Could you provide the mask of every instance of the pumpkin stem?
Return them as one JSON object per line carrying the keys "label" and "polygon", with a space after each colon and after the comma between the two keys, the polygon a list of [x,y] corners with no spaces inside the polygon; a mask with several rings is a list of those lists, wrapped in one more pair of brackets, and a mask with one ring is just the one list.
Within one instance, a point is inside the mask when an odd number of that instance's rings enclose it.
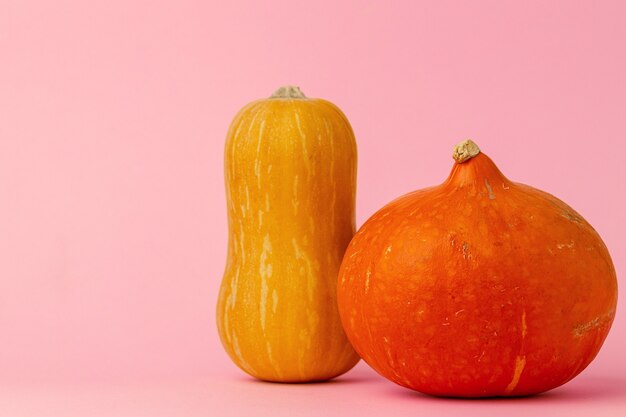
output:
{"label": "pumpkin stem", "polygon": [[461,142],[454,147],[453,155],[453,159],[460,164],[474,157],[480,153],[479,147],[471,140],[466,140]]}
{"label": "pumpkin stem", "polygon": [[271,99],[277,98],[300,99],[305,99],[307,98],[298,86],[289,85],[285,86],[282,86],[275,91],[270,97]]}

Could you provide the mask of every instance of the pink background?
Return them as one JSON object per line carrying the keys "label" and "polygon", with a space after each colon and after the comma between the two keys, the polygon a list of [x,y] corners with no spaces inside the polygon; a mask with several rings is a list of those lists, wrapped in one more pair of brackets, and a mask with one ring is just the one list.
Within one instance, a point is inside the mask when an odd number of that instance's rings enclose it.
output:
{"label": "pink background", "polygon": [[451,169],[451,146],[467,137],[473,138],[510,178],[549,191],[573,206],[598,230],[610,250],[619,276],[625,271],[626,143],[626,1],[533,1],[423,2],[323,1],[309,2],[113,1],[101,2],[4,0],[0,6],[0,402],[0,415],[241,415],[245,414],[298,415],[347,412],[413,414],[418,410],[442,413],[521,414],[545,408],[584,414],[592,410],[626,415],[626,325],[623,296],[612,331],[596,361],[574,382],[548,395],[515,401],[450,401],[415,395],[381,379],[362,364],[337,383],[297,386],[255,383],[240,374],[221,349],[214,324],[214,307],[224,265],[227,233],[222,171],[224,135],[233,116],[248,101],[267,96],[281,84],[296,83],[310,96],[327,98],[342,108],[353,125],[359,146],[358,224],[391,199],[412,190],[441,182]]}

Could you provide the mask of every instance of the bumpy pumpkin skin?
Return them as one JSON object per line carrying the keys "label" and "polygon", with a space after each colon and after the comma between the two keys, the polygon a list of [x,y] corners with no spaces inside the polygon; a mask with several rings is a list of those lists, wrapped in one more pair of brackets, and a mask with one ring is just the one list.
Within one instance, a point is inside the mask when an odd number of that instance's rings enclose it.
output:
{"label": "bumpy pumpkin skin", "polygon": [[336,283],[342,256],[355,230],[356,144],[350,124],[339,109],[325,100],[305,98],[299,90],[290,88],[277,91],[278,97],[256,101],[243,108],[235,118],[228,133],[225,149],[225,169],[229,230],[228,257],[217,306],[217,321],[220,338],[227,353],[242,370],[259,379],[281,382],[303,382],[329,379],[344,373],[360,359],[347,340],[340,321],[336,303]]}
{"label": "bumpy pumpkin skin", "polygon": [[568,205],[549,194],[508,180],[485,154],[481,153],[467,161],[455,164],[450,176],[442,185],[408,194],[392,202],[372,216],[355,235],[348,248],[341,267],[338,289],[339,310],[347,335],[360,356],[379,373],[402,386],[433,395],[470,397],[530,395],[554,388],[575,377],[594,359],[607,335],[615,314],[617,291],[615,270],[606,247],[594,229]]}

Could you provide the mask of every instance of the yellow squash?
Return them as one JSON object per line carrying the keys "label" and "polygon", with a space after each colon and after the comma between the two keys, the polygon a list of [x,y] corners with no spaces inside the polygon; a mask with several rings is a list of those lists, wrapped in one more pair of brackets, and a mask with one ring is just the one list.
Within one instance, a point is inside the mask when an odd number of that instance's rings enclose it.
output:
{"label": "yellow squash", "polygon": [[217,306],[218,330],[225,349],[235,363],[250,375],[264,380],[290,382],[325,380],[340,375],[354,366],[359,358],[347,340],[341,324],[336,303],[336,281],[343,254],[355,231],[356,143],[349,123],[341,111],[329,101],[306,98],[297,87],[281,87],[269,98],[250,103],[237,114],[229,130],[225,148],[225,171],[229,230],[228,257]]}

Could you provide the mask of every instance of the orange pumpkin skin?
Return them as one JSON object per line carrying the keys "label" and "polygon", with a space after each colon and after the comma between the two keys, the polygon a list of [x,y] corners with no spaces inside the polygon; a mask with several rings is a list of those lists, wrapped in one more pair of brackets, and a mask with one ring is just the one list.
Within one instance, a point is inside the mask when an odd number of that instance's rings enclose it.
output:
{"label": "orange pumpkin skin", "polygon": [[[433,395],[469,397],[530,395],[557,387],[576,376],[594,359],[607,335],[614,317],[617,299],[617,284],[615,270],[606,247],[595,230],[568,205],[549,194],[528,186],[509,181],[485,154],[479,153],[463,163],[456,163],[448,179],[441,185],[408,194],[392,202],[372,216],[355,235],[346,252],[339,274],[338,299],[340,315],[349,340],[363,359],[380,374],[405,387]],[[458,146],[476,146],[470,141]]]}

